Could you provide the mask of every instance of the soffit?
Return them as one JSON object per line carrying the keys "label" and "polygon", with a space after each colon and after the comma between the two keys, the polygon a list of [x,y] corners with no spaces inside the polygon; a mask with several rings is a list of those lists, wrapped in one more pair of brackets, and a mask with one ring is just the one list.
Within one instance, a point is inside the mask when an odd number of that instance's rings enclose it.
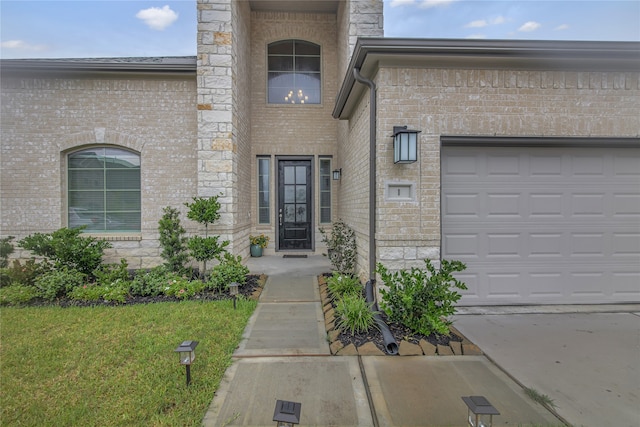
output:
{"label": "soffit", "polygon": [[250,5],[252,10],[257,11],[286,12],[317,13],[336,13],[339,5],[339,1],[333,0],[250,0]]}

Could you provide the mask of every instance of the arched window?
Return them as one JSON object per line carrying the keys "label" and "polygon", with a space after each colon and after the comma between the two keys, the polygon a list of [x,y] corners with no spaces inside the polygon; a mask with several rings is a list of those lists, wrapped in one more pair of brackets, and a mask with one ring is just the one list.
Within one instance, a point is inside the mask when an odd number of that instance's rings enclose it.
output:
{"label": "arched window", "polygon": [[141,197],[140,156],[136,153],[123,149],[110,147],[95,147],[68,154],[68,228],[86,226],[85,232],[139,232],[141,228]]}
{"label": "arched window", "polygon": [[321,63],[320,46],[309,42],[298,40],[285,40],[269,44],[268,49],[268,104],[319,104],[321,100]]}

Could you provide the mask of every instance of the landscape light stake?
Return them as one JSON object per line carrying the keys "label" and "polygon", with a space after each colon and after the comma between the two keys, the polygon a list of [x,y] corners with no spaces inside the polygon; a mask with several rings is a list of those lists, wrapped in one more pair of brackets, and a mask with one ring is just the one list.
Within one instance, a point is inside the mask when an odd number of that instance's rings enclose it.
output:
{"label": "landscape light stake", "polygon": [[492,419],[493,415],[498,415],[500,414],[495,407],[494,408],[484,396],[470,396],[468,397],[462,397],[462,399],[468,407],[468,425],[471,427],[492,427]]}
{"label": "landscape light stake", "polygon": [[236,308],[236,304],[237,296],[239,292],[239,283],[235,282],[233,282],[229,284],[229,291],[230,295],[233,297],[233,301],[234,311]]}
{"label": "landscape light stake", "polygon": [[198,345],[198,341],[184,341],[173,351],[179,353],[179,358],[180,364],[185,365],[186,369],[186,385],[189,386],[191,382],[190,366],[195,359],[195,349]]}
{"label": "landscape light stake", "polygon": [[273,421],[276,421],[276,427],[292,427],[300,423],[301,403],[285,401],[281,400],[277,400],[274,412]]}

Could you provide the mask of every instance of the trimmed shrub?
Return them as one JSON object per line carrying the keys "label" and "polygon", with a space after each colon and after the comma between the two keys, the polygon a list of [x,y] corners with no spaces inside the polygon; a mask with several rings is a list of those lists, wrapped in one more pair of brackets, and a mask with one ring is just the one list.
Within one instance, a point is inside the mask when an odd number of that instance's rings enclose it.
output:
{"label": "trimmed shrub", "polygon": [[130,284],[130,291],[132,295],[139,296],[157,296],[163,294],[169,281],[177,277],[181,277],[176,273],[171,272],[164,266],[158,266],[148,270],[138,270],[135,274],[134,278]]}
{"label": "trimmed shrub", "polygon": [[164,291],[165,295],[182,299],[186,299],[190,298],[204,290],[205,284],[199,280],[195,280],[191,281],[184,277],[177,277],[168,281]]}
{"label": "trimmed shrub", "polygon": [[25,304],[38,297],[39,293],[37,289],[32,286],[27,286],[19,284],[15,284],[1,288],[0,289],[0,305],[20,305]]}
{"label": "trimmed shrub", "polygon": [[112,247],[110,243],[93,237],[80,235],[83,227],[75,229],[62,228],[49,234],[36,233],[28,236],[18,242],[19,246],[36,254],[43,257],[48,261],[52,263],[55,269],[60,269],[64,267],[71,270],[76,270],[92,278],[93,271],[101,265],[104,249]]}
{"label": "trimmed shrub", "polygon": [[236,282],[242,285],[246,283],[246,277],[249,273],[249,269],[241,263],[243,257],[239,256],[236,257],[228,253],[225,253],[223,260],[213,268],[207,282],[207,288],[215,291],[216,292],[222,292],[227,289],[229,284],[233,282]]}
{"label": "trimmed shrub", "polygon": [[37,277],[33,285],[38,289],[39,293],[43,298],[51,301],[59,297],[63,297],[74,288],[83,285],[86,280],[86,275],[79,271],[71,269],[62,266],[60,269],[49,271]]}
{"label": "trimmed shrub", "polygon": [[434,333],[442,335],[450,335],[448,326],[452,323],[446,318],[456,313],[455,304],[461,297],[456,289],[467,289],[466,285],[453,276],[453,272],[463,271],[467,266],[462,262],[442,260],[440,269],[436,269],[429,260],[425,259],[426,269],[412,268],[411,271],[402,270],[391,274],[382,264],[378,264],[376,271],[387,289],[381,287],[380,292],[382,296],[381,307],[391,321],[397,321],[417,333],[428,335]]}
{"label": "trimmed shrub", "polygon": [[8,259],[9,255],[14,252],[14,247],[11,242],[14,238],[14,236],[8,236],[0,239],[0,268],[6,268],[9,264]]}
{"label": "trimmed shrub", "polygon": [[9,267],[3,270],[3,283],[6,279],[6,285],[15,284],[29,285],[30,286],[34,284],[36,277],[49,269],[49,265],[37,263],[35,259],[28,260],[23,264],[18,260],[14,260]]}
{"label": "trimmed shrub", "polygon": [[117,280],[107,285],[87,285],[75,287],[67,295],[70,299],[78,301],[98,301],[103,300],[109,302],[124,303],[129,295],[128,286],[128,282]]}
{"label": "trimmed shrub", "polygon": [[130,280],[130,275],[128,269],[128,263],[123,257],[119,264],[110,264],[102,265],[93,272],[97,284],[102,285],[109,285],[115,282],[119,282],[128,283]]}

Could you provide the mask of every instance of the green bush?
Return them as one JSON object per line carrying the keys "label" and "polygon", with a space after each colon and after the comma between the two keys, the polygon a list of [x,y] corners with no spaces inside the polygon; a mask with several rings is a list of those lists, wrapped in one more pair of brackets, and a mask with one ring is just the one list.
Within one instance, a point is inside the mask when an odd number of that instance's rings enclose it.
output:
{"label": "green bush", "polygon": [[18,260],[14,260],[9,267],[3,270],[3,283],[6,279],[5,285],[16,284],[29,285],[33,285],[37,276],[48,270],[48,265],[38,263],[33,259],[28,260],[23,264]]}
{"label": "green bush", "polygon": [[170,280],[164,290],[165,295],[169,296],[173,296],[182,299],[187,299],[192,297],[198,293],[202,292],[205,288],[205,284],[199,280],[195,280],[191,281],[184,277],[177,277]]}
{"label": "green bush", "polygon": [[223,254],[227,252],[225,248],[231,243],[228,240],[219,242],[220,236],[210,236],[206,237],[196,236],[192,236],[188,241],[188,247],[193,258],[204,263],[203,273],[206,272],[206,261],[214,259],[220,259]]}
{"label": "green bush", "polygon": [[32,286],[27,286],[19,284],[15,284],[6,287],[0,288],[0,305],[22,305],[38,297],[39,293],[37,289]]}
{"label": "green bush", "polygon": [[110,264],[102,265],[92,272],[98,285],[109,285],[115,282],[121,282],[128,283],[130,280],[130,275],[128,269],[128,263],[123,257],[119,264]]}
{"label": "green bush", "polygon": [[0,268],[6,268],[9,264],[8,259],[9,255],[14,252],[14,248],[11,242],[14,238],[13,236],[8,236],[0,239]]}
{"label": "green bush", "polygon": [[426,270],[413,267],[410,271],[402,270],[391,274],[382,264],[378,264],[376,270],[387,289],[383,287],[379,290],[382,296],[381,307],[391,321],[397,321],[417,333],[428,335],[434,333],[442,335],[449,335],[449,326],[451,322],[446,319],[455,313],[455,303],[462,297],[455,289],[467,289],[466,285],[454,277],[451,273],[463,271],[466,266],[463,262],[442,260],[440,269],[435,269],[430,260],[425,259]]}
{"label": "green bush", "polygon": [[371,327],[375,325],[375,321],[374,316],[376,312],[372,311],[371,305],[367,303],[363,296],[352,294],[346,294],[337,301],[335,312],[337,316],[336,325],[339,328],[348,330],[351,334],[367,332]]}
{"label": "green bush", "polygon": [[164,266],[158,266],[148,270],[138,270],[135,274],[134,278],[130,284],[130,291],[132,295],[141,296],[157,296],[163,294],[169,280],[180,276],[176,273],[171,272]]}
{"label": "green bush", "polygon": [[124,303],[126,299],[129,294],[129,282],[118,280],[108,285],[101,285],[105,288],[102,297],[105,301],[111,302]]}
{"label": "green bush", "polygon": [[85,284],[86,279],[86,275],[79,271],[70,269],[62,266],[60,269],[52,270],[41,275],[36,278],[34,285],[38,290],[40,295],[44,298],[51,301],[59,297],[63,297],[74,288]]}
{"label": "green bush", "polygon": [[82,301],[97,301],[101,300],[105,292],[104,286],[93,284],[89,284],[87,285],[79,286],[72,289],[67,295],[71,300]]}
{"label": "green bush", "polygon": [[236,282],[242,285],[246,283],[246,277],[249,273],[249,269],[241,263],[243,257],[239,256],[236,257],[230,254],[226,253],[221,262],[213,268],[207,282],[207,288],[219,292],[224,291],[231,282]]}
{"label": "green bush", "polygon": [[83,227],[75,229],[62,228],[49,234],[37,233],[28,236],[18,242],[19,246],[36,254],[43,257],[52,263],[54,268],[59,269],[63,267],[79,271],[87,276],[92,277],[93,271],[101,265],[104,249],[112,247],[110,243],[93,237],[80,235]]}
{"label": "green bush", "polygon": [[78,301],[102,301],[124,303],[129,295],[129,282],[118,279],[117,280],[106,285],[91,284],[89,285],[78,286],[72,289],[67,295],[70,299]]}
{"label": "green bush", "polygon": [[337,272],[333,272],[332,277],[327,278],[327,286],[333,298],[339,298],[345,295],[362,295],[363,288],[358,278],[351,276],[342,274]]}
{"label": "green bush", "polygon": [[322,241],[326,244],[328,253],[322,255],[327,255],[334,269],[340,273],[350,275],[354,274],[355,270],[357,250],[355,234],[354,230],[341,220],[333,222],[330,234],[324,229],[319,229],[322,236]]}
{"label": "green bush", "polygon": [[185,265],[189,258],[186,244],[187,240],[185,236],[185,228],[181,225],[179,216],[180,212],[176,209],[168,206],[163,209],[164,214],[159,222],[159,239],[162,249],[161,256],[165,261],[165,265],[169,270],[180,273],[185,272]]}

